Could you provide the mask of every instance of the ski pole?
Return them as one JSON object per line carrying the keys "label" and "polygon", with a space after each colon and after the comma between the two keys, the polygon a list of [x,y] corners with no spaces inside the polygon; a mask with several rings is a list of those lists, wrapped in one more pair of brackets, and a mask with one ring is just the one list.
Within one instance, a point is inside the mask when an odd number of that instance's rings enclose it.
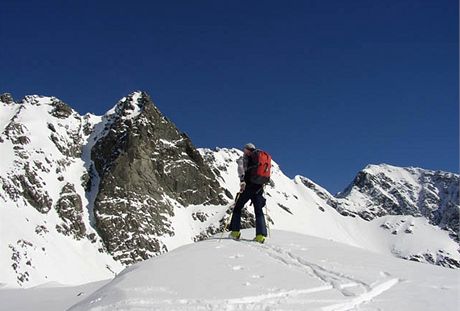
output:
{"label": "ski pole", "polygon": [[[266,213],[264,213],[264,218],[265,216],[266,221],[265,221],[268,233],[268,237],[271,238],[271,232],[269,223],[269,219],[268,206],[265,199],[265,203]],[[265,188],[266,185],[263,186],[263,190],[264,192]]]}
{"label": "ski pole", "polygon": [[268,235],[271,239],[271,232],[269,222],[268,206],[267,204],[266,207],[266,215],[265,213],[266,219],[266,226],[268,230]]}
{"label": "ski pole", "polygon": [[[227,216],[223,230],[221,234],[221,236],[219,240],[219,243],[222,239],[224,234],[227,229],[229,223],[231,219],[233,214],[233,209],[232,212],[228,218]],[[234,206],[234,205],[233,203],[232,210]]]}
{"label": "ski pole", "polygon": [[233,210],[235,206],[241,192],[238,192],[236,196],[235,200],[231,207],[232,211],[232,214],[231,212],[230,217],[227,217],[223,230],[220,237],[219,241],[220,243],[222,239],[224,234],[227,229],[229,223],[233,215]]}

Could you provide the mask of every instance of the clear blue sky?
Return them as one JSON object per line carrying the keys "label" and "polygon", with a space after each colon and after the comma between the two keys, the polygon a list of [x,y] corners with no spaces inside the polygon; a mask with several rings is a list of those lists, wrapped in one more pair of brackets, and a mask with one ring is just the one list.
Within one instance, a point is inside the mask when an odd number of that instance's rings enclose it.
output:
{"label": "clear blue sky", "polygon": [[17,100],[28,94],[52,95],[62,99],[81,113],[92,112],[100,115],[113,106],[118,99],[135,90],[146,90],[161,110],[200,147],[240,147],[249,140],[269,152],[290,177],[301,173],[333,192],[341,191],[361,168],[370,163],[386,163],[402,166],[414,166],[458,172],[459,158],[458,0],[397,0],[375,1],[364,0],[242,1],[40,1],[0,0],[0,92],[10,92]]}

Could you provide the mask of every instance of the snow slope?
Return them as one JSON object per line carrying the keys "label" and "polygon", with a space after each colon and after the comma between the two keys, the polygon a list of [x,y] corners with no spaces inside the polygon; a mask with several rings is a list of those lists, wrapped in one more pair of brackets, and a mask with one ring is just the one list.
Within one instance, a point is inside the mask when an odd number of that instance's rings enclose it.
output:
{"label": "snow slope", "polygon": [[[20,104],[12,103],[2,103],[2,131],[0,135],[2,159],[0,170],[0,180],[3,190],[0,194],[0,267],[1,267],[0,282],[9,286],[33,286],[52,281],[64,284],[81,284],[113,277],[115,273],[122,269],[122,265],[104,252],[104,246],[92,224],[85,191],[83,177],[87,174],[86,163],[79,155],[81,145],[85,143],[87,138],[84,129],[93,118],[89,116],[83,118],[54,97],[28,96]],[[74,206],[69,210],[59,213],[58,208],[59,202],[75,198],[76,202],[80,201],[80,211]],[[71,219],[81,222],[77,228],[72,225]],[[66,118],[62,114],[65,109]]]}
{"label": "snow slope", "polygon": [[[392,255],[421,262],[432,263],[449,267],[455,267],[460,260],[459,245],[449,236],[449,232],[429,223],[428,219],[409,215],[387,215],[366,221],[360,217],[346,216],[337,211],[337,199],[325,190],[305,177],[296,176],[293,180],[283,174],[278,164],[274,161],[272,169],[272,184],[266,187],[267,212],[271,220],[270,226],[275,229],[291,231],[327,239],[387,255]],[[231,192],[236,193],[239,187],[237,174],[236,159],[243,153],[236,149],[219,149],[214,150],[202,149],[202,154],[209,163],[221,172],[220,183]],[[247,208],[250,213],[252,209],[247,203]]]}
{"label": "snow slope", "polygon": [[[70,311],[105,310],[321,310],[325,311],[354,310],[390,310],[394,311],[429,310],[456,311],[459,306],[458,296],[460,271],[406,261],[389,256],[377,254],[340,243],[285,231],[272,231],[272,237],[267,244],[263,245],[250,241],[219,240],[219,236],[177,249],[165,255],[136,264],[126,269],[111,282],[71,308]],[[253,231],[249,229],[242,232],[244,238],[252,238]]]}
{"label": "snow slope", "polygon": [[104,280],[106,281],[101,281],[89,283],[77,286],[64,286],[54,283],[48,283],[38,286],[30,288],[0,288],[0,311],[38,311],[61,311],[66,310],[109,282],[111,280]]}

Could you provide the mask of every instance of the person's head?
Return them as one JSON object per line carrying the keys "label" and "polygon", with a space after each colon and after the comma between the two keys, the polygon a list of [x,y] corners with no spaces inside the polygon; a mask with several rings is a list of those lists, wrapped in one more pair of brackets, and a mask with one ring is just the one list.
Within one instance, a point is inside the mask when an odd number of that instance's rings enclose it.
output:
{"label": "person's head", "polygon": [[244,146],[243,151],[245,155],[247,155],[253,152],[256,148],[254,144],[252,143],[248,143]]}

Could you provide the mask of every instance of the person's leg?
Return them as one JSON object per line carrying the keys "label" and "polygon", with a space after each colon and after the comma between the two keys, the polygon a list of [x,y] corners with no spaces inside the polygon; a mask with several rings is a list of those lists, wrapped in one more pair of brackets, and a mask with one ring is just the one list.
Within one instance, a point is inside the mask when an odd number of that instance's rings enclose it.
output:
{"label": "person's leg", "polygon": [[266,200],[263,196],[261,191],[257,192],[253,195],[252,200],[254,206],[254,210],[256,223],[256,235],[262,235],[266,237],[267,235],[267,231],[264,214],[263,211],[263,207],[265,206]]}
{"label": "person's leg", "polygon": [[241,213],[242,209],[244,206],[249,200],[251,196],[250,192],[246,190],[244,190],[240,195],[236,203],[232,213],[232,217],[229,228],[230,231],[240,231],[241,227]]}

